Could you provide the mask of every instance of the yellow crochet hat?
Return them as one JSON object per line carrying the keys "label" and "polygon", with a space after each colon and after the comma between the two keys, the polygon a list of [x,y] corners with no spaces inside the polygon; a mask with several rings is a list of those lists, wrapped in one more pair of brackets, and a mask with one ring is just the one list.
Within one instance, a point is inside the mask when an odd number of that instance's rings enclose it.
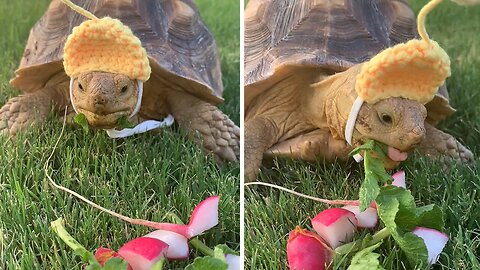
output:
{"label": "yellow crochet hat", "polygon": [[450,74],[450,59],[446,52],[434,41],[429,39],[424,26],[426,14],[443,0],[433,0],[426,5],[420,12],[418,16],[418,30],[422,39],[409,41],[384,50],[362,66],[360,74],[357,76],[355,85],[358,96],[367,103],[375,103],[380,100],[392,97],[401,97],[418,101],[424,104],[432,100],[439,88]]}
{"label": "yellow crochet hat", "polygon": [[148,81],[151,71],[147,54],[140,41],[132,32],[130,28],[124,25],[120,20],[106,17],[100,19],[91,13],[75,5],[69,0],[62,0],[68,5],[76,11],[90,19],[75,27],[66,42],[64,50],[64,65],[65,71],[68,76],[73,78],[84,72],[95,71],[100,71],[127,75],[131,79],[135,79],[141,81]]}

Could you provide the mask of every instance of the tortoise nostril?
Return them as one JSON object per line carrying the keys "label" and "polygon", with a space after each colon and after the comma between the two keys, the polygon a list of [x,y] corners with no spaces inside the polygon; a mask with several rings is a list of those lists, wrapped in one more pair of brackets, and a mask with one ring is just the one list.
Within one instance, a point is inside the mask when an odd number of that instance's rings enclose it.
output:
{"label": "tortoise nostril", "polygon": [[98,96],[94,98],[94,105],[97,106],[102,106],[106,104],[106,98],[101,96]]}
{"label": "tortoise nostril", "polygon": [[421,142],[424,139],[425,135],[425,129],[422,127],[418,126],[414,128],[413,128],[411,132],[410,133],[410,138],[412,139],[413,143],[413,144],[417,144]]}

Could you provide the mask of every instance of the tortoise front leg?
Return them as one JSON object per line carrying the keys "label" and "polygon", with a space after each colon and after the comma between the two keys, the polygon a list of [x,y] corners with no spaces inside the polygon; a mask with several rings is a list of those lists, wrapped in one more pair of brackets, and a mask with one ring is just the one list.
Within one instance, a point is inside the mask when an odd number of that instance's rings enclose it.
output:
{"label": "tortoise front leg", "polygon": [[276,142],[278,130],[273,121],[267,118],[260,116],[256,116],[246,122],[244,132],[245,130],[245,146],[244,144],[245,154],[244,158],[245,162],[245,182],[254,181],[260,169],[265,151],[271,147]]}
{"label": "tortoise front leg", "polygon": [[218,162],[229,161],[235,161],[239,160],[240,152],[240,130],[231,119],[215,106],[191,95],[180,91],[170,91],[168,94],[168,103],[171,109],[171,113],[181,128],[185,130],[192,139],[207,153],[215,153]]}
{"label": "tortoise front leg", "polygon": [[316,161],[318,158],[329,162],[333,162],[337,159],[347,160],[348,154],[353,148],[347,144],[345,140],[334,139],[329,130],[316,129],[316,130],[311,131],[300,134],[291,139],[283,141],[274,145],[274,146],[268,149],[266,153],[268,155],[285,157],[310,161]]}
{"label": "tortoise front leg", "polygon": [[446,162],[453,161],[459,161],[463,163],[472,164],[474,163],[474,157],[471,151],[469,150],[459,142],[452,136],[440,130],[425,122],[426,133],[426,137],[417,149],[420,153],[429,157],[439,158]]}
{"label": "tortoise front leg", "polygon": [[20,131],[33,124],[37,124],[43,122],[47,117],[53,106],[58,111],[62,110],[66,105],[69,102],[65,93],[60,92],[68,90],[60,90],[55,87],[46,87],[35,92],[26,94],[11,98],[0,110],[0,135],[8,135],[15,136]]}

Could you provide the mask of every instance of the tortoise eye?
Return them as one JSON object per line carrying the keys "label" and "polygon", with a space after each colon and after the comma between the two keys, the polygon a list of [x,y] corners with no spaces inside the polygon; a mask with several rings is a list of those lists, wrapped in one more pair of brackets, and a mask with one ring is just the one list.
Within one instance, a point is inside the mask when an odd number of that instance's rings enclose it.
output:
{"label": "tortoise eye", "polygon": [[381,117],[382,122],[386,123],[387,124],[392,124],[392,117],[390,115],[386,114],[382,114]]}
{"label": "tortoise eye", "polygon": [[81,83],[78,84],[79,89],[83,91],[84,89]]}
{"label": "tortoise eye", "polygon": [[127,92],[128,88],[127,86],[123,86],[121,90],[122,94],[123,93]]}

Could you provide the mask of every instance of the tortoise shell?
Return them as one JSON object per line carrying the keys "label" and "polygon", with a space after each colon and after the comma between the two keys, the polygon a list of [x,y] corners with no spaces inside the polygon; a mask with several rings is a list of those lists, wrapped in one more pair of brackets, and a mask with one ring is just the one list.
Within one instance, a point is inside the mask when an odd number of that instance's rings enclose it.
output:
{"label": "tortoise shell", "polygon": [[[221,103],[223,89],[219,59],[216,45],[213,37],[199,16],[197,8],[191,0],[75,0],[76,4],[91,12],[100,18],[107,16],[121,20],[124,24],[130,27],[133,32],[141,41],[147,52],[152,70],[152,77],[159,77],[167,80],[182,89],[213,104]],[[82,23],[86,18],[72,10],[59,0],[53,0],[45,14],[35,25],[32,29],[19,67],[15,73],[16,77],[11,80],[11,84],[25,92],[32,92],[42,88],[53,75],[63,71],[63,51],[66,40],[74,27]],[[153,87],[152,91],[157,90]]]}
{"label": "tortoise shell", "polygon": [[[404,42],[417,37],[415,14],[405,0],[250,0],[245,11],[245,107],[258,95],[285,77],[295,73],[306,67],[317,68],[328,75],[345,70],[354,65],[367,61],[383,50],[396,44]],[[436,97],[427,106],[430,122],[436,123],[452,113],[454,109],[449,107],[447,89],[443,85]]]}

